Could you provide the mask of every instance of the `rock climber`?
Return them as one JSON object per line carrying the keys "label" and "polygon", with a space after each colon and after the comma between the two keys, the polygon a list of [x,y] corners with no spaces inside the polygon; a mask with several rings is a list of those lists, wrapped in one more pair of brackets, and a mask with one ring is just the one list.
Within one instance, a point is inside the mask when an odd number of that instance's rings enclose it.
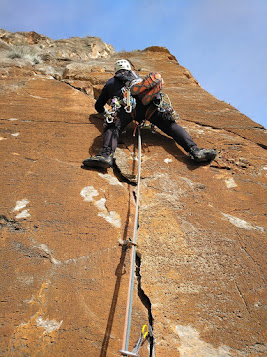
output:
{"label": "rock climber", "polygon": [[[113,166],[114,161],[113,157],[118,143],[119,135],[124,129],[133,119],[140,124],[146,120],[161,130],[166,134],[171,137],[188,153],[190,158],[195,162],[211,162],[216,156],[216,151],[213,149],[199,149],[197,145],[185,129],[176,123],[173,113],[173,108],[168,107],[161,99],[162,92],[157,93],[151,103],[144,105],[140,99],[140,96],[130,95],[125,88],[130,88],[132,83],[138,86],[142,79],[132,70],[131,65],[128,60],[121,59],[115,62],[115,75],[107,81],[100,94],[95,104],[95,108],[98,113],[102,114],[105,119],[104,128],[103,146],[99,154],[88,158],[83,161],[84,167],[93,167],[108,168]],[[107,110],[104,106],[111,100],[112,110]],[[158,104],[163,102],[163,106]],[[148,77],[148,83],[150,78]]]}

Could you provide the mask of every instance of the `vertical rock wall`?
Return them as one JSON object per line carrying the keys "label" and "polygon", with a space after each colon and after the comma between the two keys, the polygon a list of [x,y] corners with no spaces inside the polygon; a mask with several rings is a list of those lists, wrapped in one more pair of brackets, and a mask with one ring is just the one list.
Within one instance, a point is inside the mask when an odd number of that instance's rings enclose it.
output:
{"label": "vertical rock wall", "polygon": [[[127,57],[142,76],[153,70],[161,71],[165,82],[165,89],[181,119],[180,124],[187,129],[200,147],[215,147],[219,153],[217,159],[209,165],[196,166],[172,140],[160,132],[142,131],[142,160],[141,193],[136,273],[130,349],[138,337],[141,326],[149,321],[153,323],[154,339],[153,349],[146,342],[140,351],[140,356],[174,357],[261,356],[266,355],[266,282],[266,209],[266,134],[263,128],[226,103],[220,101],[205,91],[185,68],[179,65],[173,56],[165,49],[154,47],[146,50],[113,55],[109,57],[82,61],[29,63],[24,58],[10,59],[2,53],[1,61],[0,108],[0,143],[2,156],[1,235],[1,335],[0,350],[2,356],[117,356],[121,347],[129,272],[129,253],[117,243],[131,237],[135,207],[134,194],[136,186],[126,181],[116,168],[101,172],[81,169],[81,161],[88,156],[97,153],[101,146],[103,128],[100,119],[94,116],[94,99],[107,79],[112,76],[113,63],[118,58]],[[136,140],[132,135],[133,129],[131,125],[122,136],[116,162],[125,177],[127,169],[134,176]]]}

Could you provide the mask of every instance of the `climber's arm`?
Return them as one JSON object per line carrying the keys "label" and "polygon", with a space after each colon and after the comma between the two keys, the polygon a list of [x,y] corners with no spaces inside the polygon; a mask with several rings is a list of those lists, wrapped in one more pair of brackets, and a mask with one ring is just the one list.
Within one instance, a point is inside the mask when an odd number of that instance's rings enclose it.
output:
{"label": "climber's arm", "polygon": [[111,97],[112,88],[114,80],[112,77],[105,85],[102,90],[100,94],[100,95],[95,103],[95,108],[98,113],[104,113],[105,111],[104,105],[105,107],[105,105]]}

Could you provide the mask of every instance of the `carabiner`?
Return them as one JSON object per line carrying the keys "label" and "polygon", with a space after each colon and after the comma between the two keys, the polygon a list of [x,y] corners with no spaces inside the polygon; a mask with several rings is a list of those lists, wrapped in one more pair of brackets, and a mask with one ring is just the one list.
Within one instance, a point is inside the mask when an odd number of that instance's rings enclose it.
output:
{"label": "carabiner", "polygon": [[[132,111],[132,105],[128,106],[125,106],[125,110],[127,113],[131,113]],[[129,108],[129,109],[128,110],[128,108]]]}
{"label": "carabiner", "polygon": [[114,117],[112,116],[106,116],[105,119],[106,119],[106,123],[109,124],[113,123],[114,119]]}

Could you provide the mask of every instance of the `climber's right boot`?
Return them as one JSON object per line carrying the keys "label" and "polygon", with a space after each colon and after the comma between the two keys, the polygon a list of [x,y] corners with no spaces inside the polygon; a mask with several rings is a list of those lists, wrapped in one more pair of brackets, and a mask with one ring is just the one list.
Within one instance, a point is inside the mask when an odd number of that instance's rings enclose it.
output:
{"label": "climber's right boot", "polygon": [[199,149],[198,147],[194,147],[190,149],[189,154],[189,155],[194,162],[210,162],[215,159],[215,158],[217,154],[216,150],[212,149]]}

